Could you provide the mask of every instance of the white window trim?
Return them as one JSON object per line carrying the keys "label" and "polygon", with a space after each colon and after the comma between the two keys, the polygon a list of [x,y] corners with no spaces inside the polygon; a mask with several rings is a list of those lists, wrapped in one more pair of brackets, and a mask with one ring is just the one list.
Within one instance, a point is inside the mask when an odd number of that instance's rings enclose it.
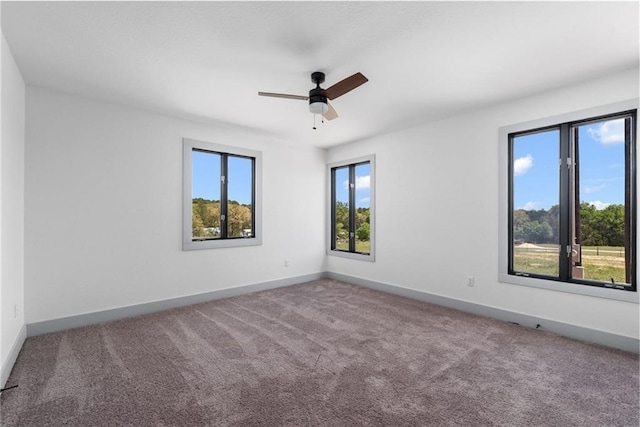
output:
{"label": "white window trim", "polygon": [[640,99],[636,98],[602,106],[526,122],[507,126],[499,128],[498,148],[499,156],[499,239],[498,243],[499,267],[498,278],[499,282],[596,297],[636,303],[640,305],[640,291],[632,292],[608,288],[604,288],[528,277],[508,275],[508,211],[509,207],[508,190],[509,175],[508,166],[508,134],[516,132],[525,131],[568,122],[577,121],[587,118],[601,116],[639,108]]}
{"label": "white window trim", "polygon": [[[183,137],[183,212],[182,247],[184,251],[193,250],[250,246],[257,246],[262,244],[262,153],[258,151],[237,147],[196,140]],[[253,209],[255,224],[254,237],[250,238],[228,239],[197,241],[192,241],[192,149],[197,149],[250,157],[254,158],[255,174],[254,178],[255,184],[255,199]]]}
{"label": "white window trim", "polygon": [[[326,241],[327,247],[326,251],[327,255],[351,259],[374,262],[375,260],[375,215],[376,211],[375,202],[375,177],[376,173],[375,160],[375,154],[371,154],[365,156],[354,158],[348,160],[333,162],[327,165],[327,224]],[[364,254],[341,251],[331,249],[332,242],[331,229],[331,205],[332,195],[331,174],[332,168],[340,167],[364,162],[369,162],[370,168],[370,254]]]}

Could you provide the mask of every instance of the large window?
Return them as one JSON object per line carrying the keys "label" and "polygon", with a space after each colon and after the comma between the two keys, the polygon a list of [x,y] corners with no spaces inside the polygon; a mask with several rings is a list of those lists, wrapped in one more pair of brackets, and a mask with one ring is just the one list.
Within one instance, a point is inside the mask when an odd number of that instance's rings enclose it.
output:
{"label": "large window", "polygon": [[636,109],[595,116],[539,127],[530,128],[506,133],[508,160],[507,252],[506,274],[511,276],[530,278],[615,290],[636,292],[636,155],[635,151]]}
{"label": "large window", "polygon": [[361,158],[330,164],[328,169],[330,192],[330,233],[328,246],[330,254],[373,261],[374,223],[373,219],[374,183],[373,175],[374,167],[374,155]]}
{"label": "large window", "polygon": [[200,249],[222,247],[256,245],[260,245],[260,206],[259,181],[261,165],[261,156],[259,152],[184,138],[183,143],[184,182],[183,209],[183,249]]}

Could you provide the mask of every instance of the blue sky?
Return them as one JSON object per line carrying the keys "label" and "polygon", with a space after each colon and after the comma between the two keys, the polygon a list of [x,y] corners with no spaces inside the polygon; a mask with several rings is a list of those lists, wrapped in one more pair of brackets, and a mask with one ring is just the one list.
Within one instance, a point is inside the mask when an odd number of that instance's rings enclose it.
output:
{"label": "blue sky", "polygon": [[[580,191],[581,201],[594,204],[599,210],[611,204],[624,204],[625,183],[624,178],[624,120],[612,120],[579,127],[580,155]],[[558,203],[558,166],[559,150],[558,145],[559,131],[552,130],[516,138],[514,146],[514,203],[516,209],[547,209]],[[220,156],[215,154],[193,151],[193,198],[200,197],[211,200],[220,200]],[[251,200],[251,163],[248,159],[233,157],[229,157],[229,199],[248,205]],[[370,207],[370,164],[363,164],[356,167],[356,207]],[[336,195],[338,201],[348,201],[348,167],[337,169],[336,176]]]}
{"label": "blue sky", "polygon": [[[624,120],[620,119],[579,126],[580,192],[581,201],[591,203],[601,210],[610,204],[624,204],[625,185],[624,152]],[[547,209],[558,202],[558,166],[559,150],[558,145],[559,131],[553,130],[516,138],[514,146],[514,208],[528,210]]]}
{"label": "blue sky", "polygon": [[[192,171],[193,175],[192,186],[192,198],[202,198],[210,200],[220,200],[220,156],[216,154],[197,151],[192,151]],[[251,203],[251,163],[250,159],[228,156],[228,199],[237,201],[242,204],[247,204]]]}
{"label": "blue sky", "polygon": [[[213,153],[192,151],[192,197],[213,200],[220,200],[220,156]],[[228,198],[244,204],[250,203],[251,199],[251,163],[248,159],[229,156],[229,175]],[[370,164],[356,165],[356,207],[363,207],[368,208],[370,204]],[[337,186],[336,200],[348,202],[348,167],[338,169],[336,178]]]}
{"label": "blue sky", "polygon": [[[370,207],[370,164],[361,164],[356,166],[356,208],[361,207],[366,208]],[[336,169],[336,201],[348,202],[349,194],[348,167]]]}

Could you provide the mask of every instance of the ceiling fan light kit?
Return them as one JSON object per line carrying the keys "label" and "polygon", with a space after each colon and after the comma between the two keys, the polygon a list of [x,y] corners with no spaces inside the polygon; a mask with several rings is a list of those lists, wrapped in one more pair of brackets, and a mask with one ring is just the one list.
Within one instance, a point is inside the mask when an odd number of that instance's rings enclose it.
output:
{"label": "ceiling fan light kit", "polygon": [[326,102],[326,100],[322,101],[312,102],[309,103],[309,111],[313,114],[325,114],[328,110],[328,106]]}
{"label": "ceiling fan light kit", "polygon": [[316,87],[310,90],[308,96],[294,95],[266,92],[257,92],[261,96],[283,98],[301,100],[308,100],[309,104],[309,111],[313,114],[320,114],[328,120],[332,120],[338,117],[334,108],[329,104],[328,100],[332,100],[350,91],[367,82],[368,80],[365,76],[358,72],[326,89],[321,88],[319,85],[325,81],[325,73],[317,71],[311,74],[311,81],[316,84]]}

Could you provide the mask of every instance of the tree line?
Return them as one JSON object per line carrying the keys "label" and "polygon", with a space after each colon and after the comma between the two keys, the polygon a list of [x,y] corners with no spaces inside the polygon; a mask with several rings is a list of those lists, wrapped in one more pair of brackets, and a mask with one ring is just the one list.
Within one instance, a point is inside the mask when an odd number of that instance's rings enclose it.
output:
{"label": "tree line", "polygon": [[[609,205],[604,209],[599,210],[592,204],[581,202],[580,207],[580,219],[581,244],[585,246],[625,246],[625,210],[624,205],[618,204]],[[513,237],[515,242],[544,243],[559,243],[559,206],[555,205],[547,210],[529,210],[519,209],[514,211],[513,222]]]}
{"label": "tree line", "polygon": [[[209,200],[201,198],[194,198],[192,201],[192,237],[220,237],[221,232],[220,200]],[[242,204],[233,200],[229,200],[227,208],[227,233],[229,237],[244,237],[244,230],[252,228],[252,209],[250,204]]]}
{"label": "tree line", "polygon": [[[349,203],[337,201],[335,206],[336,238],[340,241],[348,241],[349,225]],[[360,207],[356,209],[355,216],[355,234],[357,239],[361,241],[369,241],[370,237],[370,208]]]}
{"label": "tree line", "polygon": [[[192,237],[220,237],[220,201],[195,198],[192,201]],[[252,214],[251,205],[245,205],[231,199],[228,203],[228,216],[227,220],[228,236],[233,237],[243,236],[243,230],[252,228]],[[336,202],[336,235],[338,240],[347,241],[349,226],[349,207],[347,202]],[[355,233],[358,240],[367,242],[370,238],[370,208],[358,207],[355,212],[356,228]]]}

